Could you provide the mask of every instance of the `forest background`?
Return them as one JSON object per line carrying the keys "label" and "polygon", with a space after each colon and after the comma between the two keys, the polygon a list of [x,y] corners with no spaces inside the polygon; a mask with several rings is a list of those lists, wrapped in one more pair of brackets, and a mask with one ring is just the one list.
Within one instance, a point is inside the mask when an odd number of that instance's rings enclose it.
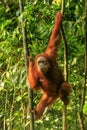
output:
{"label": "forest background", "polygon": [[[0,0],[0,130],[29,130],[30,123],[29,119],[29,115],[27,113],[29,101],[28,94],[28,89],[26,85],[26,78],[25,61],[23,43],[22,38],[21,23],[21,19],[19,7],[19,0]],[[87,41],[86,36],[87,38],[87,18],[86,14],[87,14],[85,7],[86,1],[82,0],[65,0],[65,5],[63,25],[64,30],[67,42],[68,60],[68,80],[72,87],[73,91],[70,97],[70,102],[67,108],[66,119],[67,126],[67,130],[83,130],[80,126],[84,126],[84,130],[86,130],[87,128],[87,93],[86,86],[87,88],[86,76],[87,68],[85,69],[85,54],[87,54],[86,49]],[[30,54],[34,57],[39,53],[44,51],[47,45],[54,23],[55,18],[55,14],[61,9],[61,0],[48,0],[44,1],[40,0],[35,0],[31,1],[29,0],[25,0],[23,18],[24,16],[24,21],[26,29],[26,33],[28,49]],[[63,105],[61,101],[57,100],[58,101],[49,108],[42,118],[35,123],[35,130],[62,130],[62,115]],[[64,44],[62,40],[58,52],[58,62],[63,72],[64,70]],[[38,94],[34,91],[34,96],[33,103],[34,101],[34,108],[39,101],[41,95],[40,91]]]}

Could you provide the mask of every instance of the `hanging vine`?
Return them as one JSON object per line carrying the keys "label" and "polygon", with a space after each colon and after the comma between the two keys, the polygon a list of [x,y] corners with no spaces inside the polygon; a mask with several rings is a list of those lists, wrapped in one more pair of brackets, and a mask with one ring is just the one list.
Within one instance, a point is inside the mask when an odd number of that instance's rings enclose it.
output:
{"label": "hanging vine", "polygon": [[[26,77],[27,77],[28,71],[28,58],[27,58],[29,54],[28,49],[28,45],[26,41],[26,34],[25,25],[23,17],[24,6],[23,2],[24,4],[23,0],[19,0],[20,13],[21,17],[21,23],[22,29],[23,43],[24,52],[25,60],[26,73]],[[30,120],[30,130],[34,130],[34,119],[32,109],[33,111],[33,92],[28,85],[28,89],[29,101],[29,108],[30,112],[29,110]]]}
{"label": "hanging vine", "polygon": [[[61,29],[62,38],[64,43],[64,70],[65,80],[68,81],[68,54],[67,43],[64,31],[63,26],[62,24]],[[62,126],[62,130],[66,130],[67,129],[66,120],[66,113],[67,109],[66,105],[63,106],[62,119],[63,125]],[[61,11],[64,15],[65,6],[65,2],[66,1],[62,0],[61,9]]]}

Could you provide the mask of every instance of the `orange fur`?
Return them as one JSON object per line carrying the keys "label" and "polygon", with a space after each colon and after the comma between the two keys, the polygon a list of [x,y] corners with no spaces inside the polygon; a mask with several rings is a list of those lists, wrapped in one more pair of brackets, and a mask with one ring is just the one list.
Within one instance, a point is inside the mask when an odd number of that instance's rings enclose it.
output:
{"label": "orange fur", "polygon": [[[63,16],[60,12],[56,14],[56,18],[53,30],[46,50],[44,53],[37,55],[35,59],[33,60],[35,61],[31,60],[30,61],[28,73],[28,81],[30,85],[31,89],[41,89],[43,93],[42,97],[39,103],[35,109],[34,112],[34,119],[36,120],[38,119],[42,116],[45,109],[45,108],[49,106],[56,101],[56,99],[60,97],[65,104],[67,105],[69,101],[68,98],[68,97],[71,91],[71,89],[70,85],[66,82],[65,83],[64,77],[56,61],[57,56],[57,52],[60,41],[60,30]],[[46,73],[44,73],[41,71],[39,70],[41,69],[40,66],[46,67],[46,64],[47,64],[48,69]],[[42,62],[42,58],[43,60],[44,58],[47,63],[44,64],[44,63],[38,63],[38,61]],[[37,64],[41,64],[39,65]]]}

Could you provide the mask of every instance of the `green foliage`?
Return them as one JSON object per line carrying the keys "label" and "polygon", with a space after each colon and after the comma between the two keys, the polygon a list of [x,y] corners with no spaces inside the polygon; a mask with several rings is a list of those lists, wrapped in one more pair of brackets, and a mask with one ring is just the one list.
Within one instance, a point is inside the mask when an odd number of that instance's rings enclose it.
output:
{"label": "green foliage", "polygon": [[[4,6],[0,1],[0,78],[0,126],[5,130],[5,128],[11,130],[25,130],[29,129],[29,118],[27,114],[28,104],[28,91],[26,85],[26,78],[25,65],[24,52],[22,42],[22,36],[21,25],[19,13],[18,0],[12,3],[8,1],[9,8]],[[68,107],[67,114],[67,129],[74,130],[80,130],[76,113],[80,111],[82,95],[83,84],[84,68],[84,41],[84,1],[79,0],[75,0],[68,1],[66,0],[66,6],[63,24],[68,45],[68,70],[69,76],[68,74],[69,81],[73,89],[73,92],[70,97],[70,103]],[[53,27],[56,11],[60,10],[60,6],[51,4],[53,1],[45,1],[45,5],[43,1],[35,1],[31,3],[26,0],[25,3],[26,3],[25,10],[23,14],[26,28],[27,40],[28,45],[29,53],[34,57],[39,53],[44,51],[47,45]],[[62,130],[62,110],[63,104],[59,99],[44,115],[41,120],[37,121],[35,124],[35,129],[48,130]],[[61,42],[58,54],[58,62],[63,71],[64,63],[63,57],[64,51],[64,45],[61,40]],[[34,107],[38,103],[42,93],[34,94]],[[84,117],[84,122],[87,122],[86,115],[87,117],[87,100],[83,109]],[[87,92],[86,97],[87,99]]]}
{"label": "green foliage", "polygon": [[26,11],[24,13],[24,18],[26,23],[27,39],[28,39],[30,44],[29,45],[29,49],[31,54],[35,56],[36,54],[41,52],[44,51],[45,47],[46,49],[46,44],[48,43],[48,39],[50,35],[53,25],[56,12],[60,9],[56,6],[47,6],[42,3],[38,4],[38,3],[35,5],[29,5],[26,7]]}

